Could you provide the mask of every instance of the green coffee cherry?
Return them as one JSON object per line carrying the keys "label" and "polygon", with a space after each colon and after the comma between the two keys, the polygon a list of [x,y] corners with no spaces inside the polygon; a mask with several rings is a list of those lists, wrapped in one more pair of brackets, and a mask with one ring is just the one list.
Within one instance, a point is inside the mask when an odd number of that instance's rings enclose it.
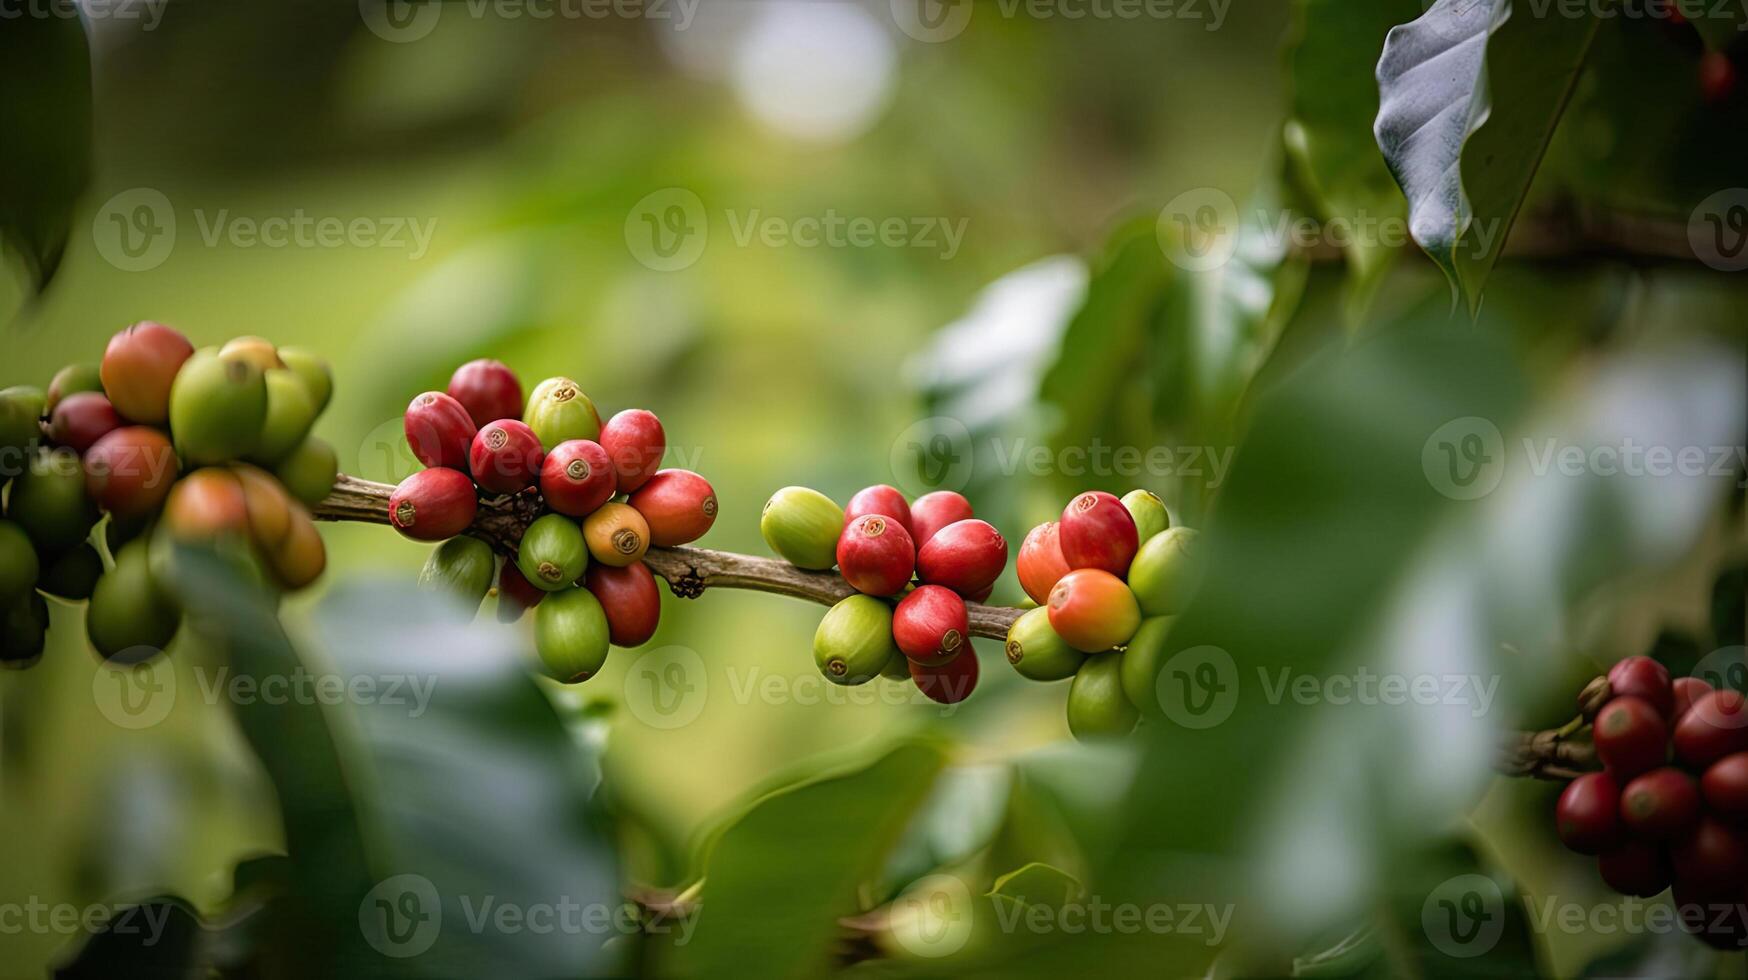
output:
{"label": "green coffee cherry", "polygon": [[601,428],[600,418],[593,403],[570,378],[554,377],[541,382],[530,394],[524,411],[523,420],[536,434],[547,451],[566,441],[575,439],[598,440]]}
{"label": "green coffee cherry", "polygon": [[548,592],[566,589],[581,578],[587,567],[589,554],[581,527],[573,520],[558,514],[547,514],[535,520],[525,532],[518,549],[518,566],[530,583]]}
{"label": "green coffee cherry", "polygon": [[27,668],[39,660],[46,644],[46,636],[50,621],[46,603],[40,595],[29,593],[0,604],[0,667],[15,669]]}
{"label": "green coffee cherry", "polygon": [[18,474],[26,461],[25,457],[42,438],[41,419],[42,411],[41,404],[28,389],[9,388],[0,392],[0,485],[4,485],[7,479]]}
{"label": "green coffee cherry", "polygon": [[175,447],[190,467],[224,462],[250,455],[258,444],[267,415],[268,397],[264,374],[258,365],[241,358],[228,359],[203,349],[190,357],[179,369],[170,391],[169,420]]}
{"label": "green coffee cherry", "polygon": [[535,609],[535,647],[548,676],[565,683],[579,683],[592,677],[604,663],[609,652],[610,630],[604,609],[594,595],[584,588],[574,587],[548,595]]}
{"label": "green coffee cherry", "polygon": [[490,590],[496,569],[496,558],[490,546],[480,539],[460,535],[444,542],[431,552],[417,580],[421,588],[455,597],[471,612],[476,611]]}
{"label": "green coffee cherry", "polygon": [[907,682],[911,680],[909,661],[902,651],[895,648],[895,654],[890,657],[880,673],[882,677],[891,680]]}
{"label": "green coffee cherry", "polygon": [[102,558],[94,546],[86,541],[44,563],[37,588],[47,595],[73,602],[89,599],[97,580],[104,572]]}
{"label": "green coffee cherry", "polygon": [[1167,509],[1159,497],[1144,489],[1135,489],[1124,495],[1120,500],[1133,518],[1137,528],[1139,542],[1144,543],[1152,537],[1170,528],[1170,518]]}
{"label": "green coffee cherry", "polygon": [[1070,730],[1078,740],[1126,736],[1134,729],[1139,717],[1138,711],[1127,699],[1121,684],[1121,653],[1108,652],[1089,657],[1077,672],[1071,684],[1067,701],[1067,719]]}
{"label": "green coffee cherry", "polygon": [[54,375],[45,394],[44,414],[51,413],[60,401],[73,394],[89,392],[104,393],[99,364],[94,362],[67,364]]}
{"label": "green coffee cherry", "polygon": [[26,470],[14,482],[8,499],[7,517],[23,527],[39,550],[54,552],[69,549],[85,539],[100,516],[95,505],[86,494],[84,472],[78,456],[69,449],[41,449],[31,454]]}
{"label": "green coffee cherry", "polygon": [[0,603],[6,603],[27,594],[36,582],[40,571],[36,550],[29,536],[21,526],[12,521],[0,520]]}
{"label": "green coffee cherry", "polygon": [[797,567],[815,570],[829,569],[835,564],[837,543],[843,529],[845,516],[843,509],[822,493],[806,487],[790,486],[777,491],[766,503],[760,521],[761,535],[773,551]]}
{"label": "green coffee cherry", "polygon": [[255,447],[249,458],[267,465],[272,465],[287,457],[302,444],[315,420],[317,411],[306,384],[297,373],[287,368],[275,368],[264,372],[267,402],[266,415]]}
{"label": "green coffee cherry", "polygon": [[148,540],[140,539],[125,545],[115,557],[114,566],[98,580],[92,594],[86,617],[88,635],[97,652],[108,660],[132,650],[126,660],[131,663],[146,659],[150,651],[162,651],[176,635],[181,619],[179,607],[152,575]]}
{"label": "green coffee cherry", "polygon": [[320,415],[328,405],[332,392],[333,383],[331,369],[327,361],[319,355],[303,347],[279,347],[277,353],[282,363],[302,380],[316,415]]}
{"label": "green coffee cherry", "polygon": [[1164,616],[1147,618],[1131,639],[1122,656],[1120,675],[1122,687],[1128,701],[1146,715],[1157,716],[1162,712],[1156,682],[1169,652],[1166,644],[1175,617]]}
{"label": "green coffee cherry", "polygon": [[1184,609],[1199,583],[1202,569],[1198,554],[1198,532],[1185,526],[1168,530],[1144,542],[1132,562],[1127,580],[1144,616],[1164,616],[1175,615]]}
{"label": "green coffee cherry", "polygon": [[312,508],[328,495],[336,482],[338,471],[337,457],[331,445],[318,437],[310,436],[295,448],[274,470],[275,475],[295,499]]}
{"label": "green coffee cherry", "polygon": [[841,600],[830,609],[820,623],[814,638],[814,653],[817,666],[828,680],[846,686],[864,683],[881,674],[895,653],[902,657],[892,637],[892,609],[879,599],[859,594]]}
{"label": "green coffee cherry", "polygon": [[32,417],[40,419],[47,416],[47,400],[45,392],[36,386],[28,385],[15,385],[0,390],[0,400],[8,401],[17,405]]}
{"label": "green coffee cherry", "polygon": [[1067,644],[1049,625],[1048,608],[1036,607],[1022,614],[1009,629],[1005,649],[1008,661],[1021,676],[1037,681],[1054,681],[1072,677],[1085,661],[1086,655]]}

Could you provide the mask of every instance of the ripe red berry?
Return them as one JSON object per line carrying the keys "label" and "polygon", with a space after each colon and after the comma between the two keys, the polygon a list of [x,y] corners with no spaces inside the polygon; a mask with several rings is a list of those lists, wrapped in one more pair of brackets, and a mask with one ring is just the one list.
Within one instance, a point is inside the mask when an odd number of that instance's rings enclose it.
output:
{"label": "ripe red berry", "polygon": [[717,515],[718,503],[711,485],[699,474],[683,469],[663,469],[656,473],[628,499],[629,504],[643,515],[649,526],[652,546],[669,547],[685,544],[698,539],[708,532]]}
{"label": "ripe red berry", "polygon": [[1100,653],[1127,642],[1140,626],[1140,611],[1134,595],[1119,578],[1100,569],[1077,569],[1064,576],[1051,591],[1047,608],[1049,623],[1059,636],[1071,646],[1083,652]]}
{"label": "ripe red berry", "polygon": [[540,476],[545,453],[539,439],[527,425],[515,419],[499,419],[488,423],[478,431],[471,442],[468,463],[473,480],[484,490],[495,493],[516,493],[534,484]]}
{"label": "ripe red berry", "polygon": [[478,359],[466,363],[455,370],[447,386],[447,394],[463,406],[476,427],[484,428],[488,423],[502,419],[520,420],[523,407],[523,393],[519,380],[505,364],[491,359]]}
{"label": "ripe red berry", "polygon": [[116,410],[126,419],[142,424],[160,424],[168,419],[170,388],[181,366],[193,353],[193,347],[186,337],[172,328],[150,321],[141,321],[114,335],[109,342],[100,366],[100,376],[105,393]]}
{"label": "ripe red berry", "polygon": [[1675,726],[1674,743],[1677,755],[1684,763],[1697,768],[1706,767],[1726,756],[1748,749],[1748,705],[1741,694],[1733,690],[1726,689],[1712,692],[1701,697]]}
{"label": "ripe red berry", "polygon": [[619,492],[630,493],[640,488],[657,471],[666,448],[665,432],[656,414],[640,409],[628,409],[615,414],[602,428],[598,441],[612,463]]}
{"label": "ripe red berry", "polygon": [[1695,677],[1680,677],[1673,680],[1672,685],[1674,709],[1672,719],[1677,721],[1691,709],[1692,705],[1704,695],[1715,689],[1705,680]]}
{"label": "ripe red berry", "polygon": [[1132,515],[1116,496],[1100,491],[1090,491],[1076,496],[1063,511],[1060,524],[1059,541],[1063,556],[1072,569],[1094,568],[1101,569],[1121,578],[1126,575],[1139,547],[1138,531]]}
{"label": "ripe red berry", "polygon": [[655,577],[643,562],[639,561],[623,567],[615,567],[599,562],[591,563],[585,575],[584,585],[599,601],[605,613],[608,624],[611,644],[622,647],[636,647],[648,642],[655,632],[660,618],[660,597]]}
{"label": "ripe red berry", "polygon": [[92,392],[83,392],[68,396],[59,403],[51,414],[49,431],[50,439],[57,444],[71,448],[82,455],[102,436],[122,426],[123,421],[105,395]]}
{"label": "ripe red berry", "polygon": [[1652,658],[1643,656],[1632,656],[1617,663],[1607,672],[1613,697],[1630,696],[1640,697],[1650,703],[1666,719],[1674,721],[1674,695],[1668,670]]}
{"label": "ripe red berry", "polygon": [[1618,844],[1622,836],[1619,817],[1620,789],[1613,777],[1606,773],[1596,772],[1583,775],[1569,783],[1561,794],[1556,807],[1556,829],[1561,841],[1570,849],[1581,854],[1596,855]]}
{"label": "ripe red berry", "polygon": [[478,509],[475,486],[465,473],[451,468],[433,468],[414,473],[402,481],[391,495],[388,508],[391,524],[405,536],[418,540],[439,541],[458,535],[471,524]]}
{"label": "ripe red berry", "polygon": [[1686,888],[1700,894],[1716,894],[1733,888],[1739,892],[1748,876],[1748,838],[1740,831],[1707,814],[1683,837],[1672,846],[1670,852],[1676,880]]}
{"label": "ripe red berry", "polygon": [[1736,80],[1736,70],[1728,55],[1717,51],[1711,51],[1703,55],[1699,67],[1699,75],[1701,90],[1706,101],[1716,104],[1726,101],[1734,91]]}
{"label": "ripe red berry", "polygon": [[958,655],[970,634],[967,610],[963,599],[949,589],[934,585],[922,585],[903,598],[895,610],[893,620],[893,634],[896,644],[907,657],[926,666],[938,666]]}
{"label": "ripe red berry", "polygon": [[876,485],[865,488],[854,495],[845,507],[846,526],[862,516],[870,514],[882,515],[891,518],[904,528],[908,536],[911,530],[911,510],[902,493],[889,485]]}
{"label": "ripe red berry", "polygon": [[466,470],[470,448],[477,428],[461,403],[445,393],[432,391],[415,396],[404,415],[403,428],[409,445],[416,458],[427,467],[445,467],[461,471]]}
{"label": "ripe red berry", "polygon": [[975,517],[972,506],[965,497],[953,491],[936,491],[921,496],[910,505],[910,530],[917,548],[922,548],[935,533],[950,524]]}
{"label": "ripe red berry", "polygon": [[1604,881],[1617,892],[1634,897],[1649,898],[1656,896],[1669,887],[1671,876],[1668,860],[1660,847],[1643,841],[1631,841],[1604,853],[1598,858],[1598,867]]}
{"label": "ripe red berry", "polygon": [[1037,525],[1028,533],[1019,550],[1016,560],[1016,570],[1022,588],[1033,600],[1041,605],[1047,602],[1050,591],[1061,577],[1071,570],[1062,554],[1059,544],[1059,524],[1053,521]]}
{"label": "ripe red berry", "polygon": [[179,462],[169,438],[158,429],[145,426],[131,426],[114,430],[96,441],[82,458],[86,476],[86,492],[100,508],[120,518],[137,517],[155,512],[169,493],[179,474]]}
{"label": "ripe red berry", "polygon": [[589,440],[569,440],[559,444],[544,458],[539,477],[541,495],[552,510],[574,517],[586,517],[606,503],[617,491],[616,472],[605,449],[597,443]]}
{"label": "ripe red berry", "polygon": [[1709,808],[1721,816],[1735,820],[1748,820],[1748,752],[1740,752],[1725,757],[1712,764],[1705,772],[1701,780],[1703,795]]}
{"label": "ripe red berry", "polygon": [[1653,770],[1635,778],[1626,785],[1620,797],[1620,821],[1634,833],[1650,839],[1666,839],[1685,832],[1699,817],[1701,811],[1699,788],[1691,776],[1675,768],[1667,767]]}
{"label": "ripe red berry", "polygon": [[532,584],[522,572],[516,560],[504,561],[500,571],[498,584],[499,600],[497,611],[498,621],[507,623],[519,620],[525,611],[538,605],[548,592]]}
{"label": "ripe red berry", "polygon": [[1609,701],[1598,714],[1593,727],[1593,739],[1600,758],[1620,779],[1628,779],[1641,773],[1663,766],[1667,758],[1668,729],[1660,714],[1649,702],[1637,697],[1621,697]]}
{"label": "ripe red berry", "polygon": [[926,583],[946,586],[966,598],[987,597],[988,591],[1007,564],[1007,543],[993,526],[981,520],[970,519],[956,522],[941,529],[918,551],[916,563],[919,579]]}
{"label": "ripe red berry", "polygon": [[842,574],[852,587],[868,595],[885,596],[898,594],[911,579],[915,564],[915,551],[908,532],[895,519],[879,514],[866,514],[849,523],[841,533],[836,552],[837,563]]}
{"label": "ripe red berry", "polygon": [[911,678],[921,692],[936,702],[949,705],[964,701],[974,690],[980,675],[979,663],[971,642],[967,639],[960,653],[943,664],[935,666],[925,666],[907,657],[906,662]]}

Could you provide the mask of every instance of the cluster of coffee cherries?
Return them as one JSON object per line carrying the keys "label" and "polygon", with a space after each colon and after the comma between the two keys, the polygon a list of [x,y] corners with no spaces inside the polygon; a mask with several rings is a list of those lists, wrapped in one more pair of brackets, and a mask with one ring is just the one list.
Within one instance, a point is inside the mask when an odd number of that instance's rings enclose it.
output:
{"label": "cluster of coffee cherries", "polygon": [[46,390],[22,385],[0,391],[0,485],[5,485],[5,519],[0,521],[0,663],[19,668],[39,660],[50,620],[44,595],[73,602],[90,600],[85,622],[91,643],[105,659],[139,660],[168,646],[183,617],[165,570],[176,540],[210,545],[230,553],[259,584],[289,591],[311,584],[325,567],[325,550],[308,509],[326,495],[336,479],[336,457],[331,447],[309,433],[333,391],[329,366],[315,354],[248,336],[198,351],[181,332],[148,320],[123,329],[110,340],[100,362],[68,365],[55,374]]}
{"label": "cluster of coffee cherries", "polygon": [[1603,881],[1622,894],[1650,899],[1671,887],[1682,924],[1711,945],[1736,950],[1748,944],[1748,925],[1742,911],[1748,900],[1748,705],[1735,689],[1715,689],[1701,678],[1683,677],[1673,681],[1662,664],[1643,656],[1622,660],[1608,673],[1606,698],[1592,724],[1594,744],[1605,770],[1579,776],[1561,794],[1556,809],[1557,832],[1565,845],[1578,853],[1596,856]]}
{"label": "cluster of coffee cherries", "polygon": [[[1007,564],[1008,544],[995,527],[974,517],[972,505],[961,495],[947,490],[925,494],[912,503],[892,486],[879,485],[860,490],[843,509],[826,495],[806,487],[783,487],[766,502],[760,524],[762,536],[775,552],[798,567],[817,571],[836,567],[857,594],[841,600],[827,612],[814,636],[815,661],[825,678],[842,685],[860,685],[880,676],[901,681],[908,678],[928,697],[945,705],[963,701],[974,690],[980,672],[971,641],[967,603],[985,600]],[[902,595],[895,607],[886,600]]]}
{"label": "cluster of coffee cherries", "polygon": [[[421,584],[459,596],[475,610],[497,582],[499,619],[513,622],[535,606],[535,646],[546,673],[564,683],[579,683],[597,674],[611,646],[634,647],[649,641],[659,623],[660,603],[655,577],[643,560],[648,548],[686,544],[704,535],[714,523],[718,506],[711,484],[692,470],[659,468],[667,443],[658,416],[639,408],[622,411],[603,424],[591,399],[568,377],[550,377],[533,388],[524,404],[522,384],[508,366],[483,358],[458,367],[444,392],[429,391],[416,396],[404,414],[405,435],[412,452],[426,468],[405,478],[392,493],[387,509],[391,524],[410,539],[441,542],[421,573]],[[539,511],[521,537],[514,560],[500,564],[490,544],[466,533],[473,524],[482,498],[522,498]]]}
{"label": "cluster of coffee cherries", "polygon": [[1128,734],[1136,725],[1141,704],[1157,700],[1154,690],[1157,663],[1173,618],[1186,604],[1199,579],[1194,529],[1172,526],[1168,510],[1158,496],[1139,488],[1120,498],[1101,491],[1080,492],[1066,505],[1059,520],[1036,525],[1023,540],[1016,563],[1021,586],[1038,606],[1023,613],[1008,631],[1006,658],[1021,675],[1038,682],[1072,679],[1067,698],[1067,723],[1077,739]]}

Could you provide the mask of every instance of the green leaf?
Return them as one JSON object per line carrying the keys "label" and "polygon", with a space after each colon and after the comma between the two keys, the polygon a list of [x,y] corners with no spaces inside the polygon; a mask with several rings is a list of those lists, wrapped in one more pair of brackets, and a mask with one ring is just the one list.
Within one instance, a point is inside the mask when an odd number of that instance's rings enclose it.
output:
{"label": "green leaf", "polygon": [[1485,281],[1499,257],[1575,87],[1601,22],[1594,16],[1574,18],[1537,10],[1525,0],[1438,0],[1423,17],[1390,31],[1377,72],[1382,99],[1375,132],[1383,155],[1408,200],[1411,235],[1445,272],[1456,294],[1472,314],[1478,310]]}
{"label": "green leaf", "polygon": [[43,290],[58,270],[68,242],[74,207],[90,176],[92,101],[90,52],[81,15],[74,0],[47,0],[37,15],[9,16],[0,27],[0,168],[0,243],[22,266],[31,290]]}

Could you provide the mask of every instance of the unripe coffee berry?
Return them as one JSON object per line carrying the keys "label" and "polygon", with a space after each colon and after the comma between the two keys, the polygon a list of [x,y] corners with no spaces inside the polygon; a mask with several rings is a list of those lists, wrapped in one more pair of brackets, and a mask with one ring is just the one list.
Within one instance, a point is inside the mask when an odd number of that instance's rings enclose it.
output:
{"label": "unripe coffee berry", "polygon": [[1725,757],[1712,764],[1705,772],[1701,780],[1704,799],[1711,810],[1724,817],[1737,821],[1748,820],[1748,752],[1740,752]]}
{"label": "unripe coffee berry", "polygon": [[915,551],[908,533],[896,520],[885,515],[869,514],[853,520],[844,527],[837,544],[836,557],[840,572],[853,588],[868,595],[887,596],[899,593],[911,579],[915,564]]}
{"label": "unripe coffee berry", "polygon": [[83,454],[102,436],[122,426],[122,419],[105,396],[98,393],[85,392],[72,395],[62,400],[51,414],[49,436],[56,443]]}
{"label": "unripe coffee berry", "polygon": [[249,513],[244,488],[233,471],[222,467],[207,467],[191,472],[173,486],[165,504],[160,524],[179,540],[206,543],[222,537],[247,538],[250,533]]}
{"label": "unripe coffee berry", "polygon": [[650,546],[651,530],[643,516],[631,506],[619,503],[607,503],[584,519],[582,526],[589,553],[599,562],[616,567],[628,566],[641,560]]}
{"label": "unripe coffee berry", "polygon": [[1690,767],[1703,768],[1731,754],[1748,750],[1748,705],[1741,694],[1731,689],[1723,689],[1702,696],[1675,725],[1673,740],[1677,756]]}
{"label": "unripe coffee berry", "polygon": [[173,442],[188,465],[209,465],[239,459],[255,451],[267,416],[268,398],[264,375],[260,368],[247,361],[226,359],[207,349],[191,355],[178,372],[170,392],[169,420]]}
{"label": "unripe coffee berry", "polygon": [[628,503],[643,515],[649,526],[650,542],[653,546],[670,547],[686,544],[702,537],[714,523],[718,510],[717,498],[709,482],[697,473],[682,469],[662,469],[648,479],[643,486],[629,496]]}
{"label": "unripe coffee berry", "polygon": [[825,614],[815,634],[813,647],[817,667],[826,678],[834,683],[847,686],[865,683],[881,673],[892,656],[902,656],[892,640],[892,611],[884,602],[866,595],[854,595],[839,601]]}
{"label": "unripe coffee berry", "polygon": [[155,512],[168,495],[179,474],[179,463],[169,438],[157,429],[145,426],[129,426],[112,431],[101,438],[86,452],[83,459],[86,492],[101,509],[119,517],[135,517]]}
{"label": "unripe coffee berry", "polygon": [[46,551],[58,551],[70,548],[86,538],[99,516],[96,506],[86,492],[84,471],[79,457],[68,448],[38,449],[28,457],[24,471],[15,477],[8,492],[6,510],[8,518],[23,527],[37,547]]}
{"label": "unripe coffee berry", "polygon": [[181,612],[170,593],[161,586],[151,572],[147,540],[141,539],[130,543],[115,554],[113,567],[98,580],[87,609],[86,624],[89,639],[98,653],[108,660],[126,652],[129,662],[140,661],[168,646],[180,627]]}
{"label": "unripe coffee berry", "polygon": [[256,336],[242,336],[231,339],[219,348],[218,356],[227,360],[243,361],[254,366],[264,373],[270,370],[284,367],[273,344],[264,338]]}
{"label": "unripe coffee berry", "polygon": [[1676,678],[1672,681],[1673,703],[1672,723],[1676,722],[1689,711],[1695,702],[1714,689],[1707,681],[1696,677],[1686,676]]}
{"label": "unripe coffee berry", "polygon": [[761,535],[773,551],[797,567],[814,570],[830,569],[835,563],[837,543],[845,523],[843,512],[830,498],[812,488],[793,486],[780,489],[765,504],[760,521]]}
{"label": "unripe coffee berry", "polygon": [[404,415],[403,421],[406,440],[415,457],[426,467],[444,467],[464,472],[468,465],[468,457],[477,428],[461,403],[445,393],[431,391],[415,396]]}
{"label": "unripe coffee berry", "polygon": [[1622,829],[1619,815],[1621,795],[1620,785],[1606,772],[1593,772],[1582,775],[1567,785],[1560,795],[1556,808],[1556,830],[1561,841],[1570,849],[1580,854],[1595,855],[1615,847],[1622,840]]}
{"label": "unripe coffee berry", "polygon": [[550,594],[537,608],[535,614],[535,647],[546,673],[562,683],[580,683],[593,677],[605,662],[609,652],[610,630],[605,612],[597,598],[585,588],[571,587]]}
{"label": "unripe coffee berry", "polygon": [[472,480],[460,470],[440,467],[414,473],[402,481],[391,495],[388,509],[391,523],[400,533],[416,540],[439,541],[458,535],[471,525],[477,512],[477,493]]}
{"label": "unripe coffee berry", "polygon": [[491,588],[496,569],[496,557],[489,545],[477,538],[461,535],[443,542],[431,552],[420,573],[418,583],[420,588],[456,601],[470,619]]}
{"label": "unripe coffee berry", "polygon": [[1076,673],[1069,690],[1067,701],[1067,721],[1072,734],[1081,741],[1128,735],[1139,720],[1139,712],[1127,699],[1122,688],[1120,676],[1120,653],[1108,652],[1089,657]]}
{"label": "unripe coffee berry", "polygon": [[980,664],[971,642],[968,638],[959,652],[944,663],[930,666],[906,657],[910,677],[922,693],[935,702],[946,705],[957,704],[967,699],[975,689],[980,675]]}
{"label": "unripe coffee berry", "polygon": [[593,403],[573,380],[560,376],[541,381],[530,395],[522,417],[549,451],[560,443],[575,439],[599,441],[601,428],[599,416]]}
{"label": "unripe coffee berry", "polygon": [[554,592],[568,587],[582,577],[588,563],[589,554],[581,529],[575,521],[561,515],[548,514],[534,520],[525,532],[518,546],[518,565],[530,583],[547,592]]}
{"label": "unripe coffee berry", "polygon": [[271,554],[283,544],[291,530],[295,505],[278,481],[262,470],[244,463],[229,468],[242,488],[250,538],[266,554]]}
{"label": "unripe coffee berry", "polygon": [[54,557],[43,564],[36,588],[45,594],[69,601],[76,602],[90,599],[97,579],[104,573],[103,559],[90,543],[82,543]]}
{"label": "unripe coffee berry", "polygon": [[1145,615],[1176,615],[1186,608],[1201,580],[1202,570],[1200,561],[1198,532],[1188,527],[1175,527],[1149,538],[1139,549],[1130,567],[1127,579]]}
{"label": "unripe coffee berry", "polygon": [[656,415],[644,409],[627,409],[616,414],[602,427],[599,442],[612,462],[619,492],[630,493],[640,488],[658,471],[666,446],[665,431]]}
{"label": "unripe coffee berry", "polygon": [[1667,758],[1668,729],[1661,716],[1649,702],[1637,697],[1621,697],[1609,701],[1598,714],[1593,726],[1593,739],[1600,759],[1620,778],[1629,778],[1663,766]]}
{"label": "unripe coffee berry", "polygon": [[1061,577],[1071,570],[1061,552],[1059,544],[1059,524],[1053,521],[1038,525],[1029,532],[1023,541],[1016,560],[1016,571],[1023,590],[1041,606],[1047,602],[1050,591]]}
{"label": "unripe coffee berry", "polygon": [[100,366],[100,375],[105,393],[116,410],[126,419],[141,424],[160,424],[168,420],[171,388],[181,366],[195,352],[192,344],[180,333],[159,323],[142,321],[114,335],[109,342]]}
{"label": "unripe coffee berry", "polygon": [[1691,776],[1675,768],[1665,767],[1642,774],[1627,783],[1620,797],[1619,807],[1621,819],[1625,826],[1636,834],[1649,839],[1666,839],[1686,831],[1699,817],[1701,808],[1699,788]]}
{"label": "unripe coffee berry", "polygon": [[296,591],[313,583],[325,569],[326,556],[324,543],[313,520],[300,504],[293,503],[290,526],[284,541],[267,555],[269,568],[280,587],[288,591]]}
{"label": "unripe coffee berry", "polygon": [[35,584],[41,570],[36,548],[23,528],[14,522],[0,519],[0,603],[8,602],[27,594]]}
{"label": "unripe coffee berry", "polygon": [[1654,659],[1644,656],[1632,656],[1619,661],[1607,672],[1613,696],[1637,696],[1647,701],[1672,723],[1675,719],[1673,690],[1668,670]]}
{"label": "unripe coffee berry", "polygon": [[870,514],[883,515],[897,522],[909,536],[911,529],[911,510],[902,493],[890,485],[875,485],[860,490],[852,497],[844,509],[846,525],[862,516]]}
{"label": "unripe coffee berry", "polygon": [[539,480],[541,495],[552,510],[575,517],[585,517],[593,513],[613,497],[616,491],[616,473],[604,448],[591,440],[569,440],[559,444],[547,454],[541,466]]}
{"label": "unripe coffee berry", "polygon": [[289,368],[280,367],[269,370],[264,375],[267,397],[267,409],[256,444],[250,455],[251,459],[265,465],[273,465],[286,457],[302,443],[316,419],[318,412],[316,404],[303,378]]}
{"label": "unripe coffee berry", "polygon": [[505,561],[499,571],[497,619],[501,622],[509,623],[518,621],[526,610],[538,606],[548,593],[530,582],[516,561]]}
{"label": "unripe coffee berry", "polygon": [[910,530],[915,544],[920,549],[941,529],[958,521],[972,519],[974,515],[972,505],[965,497],[953,491],[934,491],[920,497],[910,505]]}
{"label": "unripe coffee berry", "polygon": [[325,498],[337,481],[338,471],[337,455],[330,444],[316,436],[309,436],[274,468],[274,474],[294,498],[308,507],[314,508]]}
{"label": "unripe coffee berry", "polygon": [[89,392],[104,393],[99,366],[95,363],[77,363],[64,366],[55,374],[45,392],[44,412],[52,415],[53,411],[60,401],[76,393]]}
{"label": "unripe coffee berry", "polygon": [[1147,617],[1127,644],[1120,663],[1121,679],[1126,697],[1144,716],[1158,716],[1164,712],[1159,692],[1159,678],[1169,654],[1176,652],[1166,645],[1176,617]]}
{"label": "unripe coffee berry", "polygon": [[958,655],[969,637],[969,622],[964,600],[957,594],[941,586],[923,585],[906,595],[895,609],[893,621],[894,639],[901,651],[912,660],[925,666],[938,666]]}
{"label": "unripe coffee berry", "polygon": [[528,426],[514,419],[500,419],[488,423],[475,434],[470,447],[468,466],[475,483],[488,492],[503,494],[515,493],[535,484],[541,473],[545,452],[538,438]]}
{"label": "unripe coffee berry", "polygon": [[921,581],[944,586],[969,598],[985,595],[1007,564],[1007,545],[1005,540],[993,526],[981,520],[971,519],[956,522],[941,529],[917,553],[917,572]]}
{"label": "unripe coffee berry", "polygon": [[1064,557],[1072,569],[1098,568],[1120,577],[1127,573],[1139,545],[1138,533],[1133,517],[1117,497],[1101,491],[1089,491],[1076,496],[1064,509],[1060,523],[1060,544]]}
{"label": "unripe coffee berry", "polygon": [[523,408],[522,386],[514,373],[504,363],[491,359],[478,359],[465,363],[455,370],[445,392],[464,407],[475,426],[482,429],[492,422],[504,419],[521,420]]}
{"label": "unripe coffee berry", "polygon": [[1599,871],[1604,882],[1620,894],[1643,898],[1655,897],[1670,886],[1672,871],[1661,847],[1644,841],[1630,841],[1600,855],[1598,862]]}
{"label": "unripe coffee berry", "polygon": [[1168,510],[1158,496],[1144,489],[1135,489],[1124,495],[1121,501],[1130,514],[1136,525],[1138,541],[1143,544],[1152,537],[1170,528],[1170,519]]}
{"label": "unripe coffee berry", "polygon": [[604,564],[591,564],[585,575],[585,585],[600,602],[608,622],[612,645],[629,648],[639,646],[649,641],[658,627],[661,608],[659,590],[654,576],[645,564],[640,561],[623,567],[615,567]]}
{"label": "unripe coffee berry", "polygon": [[38,662],[45,647],[50,620],[47,605],[42,596],[31,592],[0,603],[0,669],[26,669]]}
{"label": "unripe coffee berry", "polygon": [[326,409],[331,397],[333,384],[332,371],[326,359],[312,351],[293,346],[278,348],[278,354],[283,364],[301,379],[318,416]]}
{"label": "unripe coffee berry", "polygon": [[1062,578],[1052,590],[1047,608],[1050,626],[1070,645],[1086,653],[1099,653],[1127,642],[1140,626],[1141,616],[1133,594],[1119,578],[1099,569],[1077,569]]}
{"label": "unripe coffee berry", "polygon": [[1072,677],[1085,660],[1085,655],[1067,644],[1049,625],[1047,608],[1039,607],[1023,612],[1009,629],[1004,648],[1006,659],[1020,675],[1036,681],[1054,681]]}

